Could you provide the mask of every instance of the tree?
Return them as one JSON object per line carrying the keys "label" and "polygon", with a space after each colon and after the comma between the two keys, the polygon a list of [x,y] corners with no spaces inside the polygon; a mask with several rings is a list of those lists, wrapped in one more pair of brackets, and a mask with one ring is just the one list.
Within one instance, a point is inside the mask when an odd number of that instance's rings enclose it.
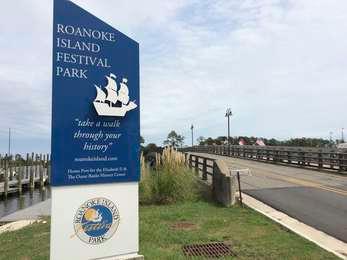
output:
{"label": "tree", "polygon": [[268,145],[271,146],[279,146],[280,144],[280,142],[274,138],[272,138],[268,140],[263,141]]}
{"label": "tree", "polygon": [[158,146],[154,143],[149,143],[148,145],[144,147],[143,152],[143,153],[146,157],[147,154],[153,153],[157,153],[161,151],[161,148],[160,147],[156,147]]}
{"label": "tree", "polygon": [[197,137],[197,141],[199,145],[203,145],[205,140],[206,139],[202,136],[201,135],[198,139]]}
{"label": "tree", "polygon": [[140,148],[143,152],[145,140],[144,139],[140,134]]}
{"label": "tree", "polygon": [[140,135],[140,145],[144,144],[145,143],[145,139]]}
{"label": "tree", "polygon": [[213,145],[214,143],[214,138],[213,140],[210,136],[209,138],[205,139],[204,144],[209,145]]}
{"label": "tree", "polygon": [[23,162],[25,161],[21,155],[20,154],[16,154],[14,158],[16,162],[24,163]]}
{"label": "tree", "polygon": [[[309,147],[326,147],[331,146],[330,140],[319,138],[304,138],[306,137],[298,138],[293,138],[286,140],[281,141],[274,138],[267,139],[262,137],[246,136],[240,136],[238,137],[230,137],[230,144],[238,145],[239,140],[243,139],[246,145],[255,145],[257,140],[258,139],[262,139],[266,145],[271,146],[288,146]],[[227,137],[224,136],[220,136],[214,139],[210,137],[207,138],[199,144],[202,145],[222,145],[227,143]]]}
{"label": "tree", "polygon": [[227,137],[225,136],[220,136],[215,139],[215,144],[219,145],[223,145],[223,144],[227,143]]}
{"label": "tree", "polygon": [[164,141],[164,145],[168,145],[176,148],[178,147],[182,147],[182,146],[184,142],[184,136],[177,134],[173,129],[168,135],[166,140]]}

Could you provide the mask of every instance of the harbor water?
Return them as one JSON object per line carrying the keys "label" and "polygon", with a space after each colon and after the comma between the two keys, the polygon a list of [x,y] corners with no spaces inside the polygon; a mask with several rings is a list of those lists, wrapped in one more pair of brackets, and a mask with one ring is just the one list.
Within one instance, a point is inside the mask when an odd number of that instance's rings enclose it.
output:
{"label": "harbor water", "polygon": [[16,194],[12,194],[5,200],[6,199],[0,197],[0,219],[5,216],[15,212],[22,209],[32,206],[38,203],[46,200],[50,198],[51,196],[51,191],[49,186],[45,186],[44,188],[40,189],[35,189],[32,191],[23,191],[22,195],[20,196]]}

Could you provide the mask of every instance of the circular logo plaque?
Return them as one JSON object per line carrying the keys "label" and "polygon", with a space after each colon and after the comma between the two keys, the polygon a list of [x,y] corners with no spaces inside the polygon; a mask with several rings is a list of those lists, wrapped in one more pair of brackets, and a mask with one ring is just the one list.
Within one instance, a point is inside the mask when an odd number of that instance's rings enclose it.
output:
{"label": "circular logo plaque", "polygon": [[98,197],[89,200],[83,203],[78,209],[76,213],[73,221],[75,233],[79,238],[81,240],[86,243],[95,245],[103,243],[109,239],[114,235],[117,230],[120,221],[120,217],[119,212],[115,204],[111,200],[102,197]]}

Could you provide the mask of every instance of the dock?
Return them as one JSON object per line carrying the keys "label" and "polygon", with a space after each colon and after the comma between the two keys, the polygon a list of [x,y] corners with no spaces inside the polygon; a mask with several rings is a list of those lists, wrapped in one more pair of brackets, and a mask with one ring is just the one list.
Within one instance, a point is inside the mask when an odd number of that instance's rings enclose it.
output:
{"label": "dock", "polygon": [[35,154],[34,153],[30,157],[28,153],[26,159],[17,156],[15,157],[6,155],[4,156],[0,156],[0,194],[6,198],[9,194],[16,193],[21,194],[24,189],[33,189],[36,187],[42,187],[50,182],[50,161],[49,155]]}

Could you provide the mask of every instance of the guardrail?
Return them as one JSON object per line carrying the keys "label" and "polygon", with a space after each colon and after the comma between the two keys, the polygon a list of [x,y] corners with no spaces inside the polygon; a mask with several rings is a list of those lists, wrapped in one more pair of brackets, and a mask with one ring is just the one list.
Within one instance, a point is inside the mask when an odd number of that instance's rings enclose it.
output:
{"label": "guardrail", "polygon": [[187,160],[190,167],[194,169],[197,174],[201,173],[202,179],[202,180],[206,181],[208,179],[208,175],[213,176],[213,169],[215,160],[213,159],[201,156],[194,155],[186,153],[185,152],[186,157],[186,161]]}
{"label": "guardrail", "polygon": [[231,174],[231,172],[225,164],[223,160],[217,160],[209,158],[194,154],[185,153],[186,159],[190,167],[195,170],[196,174],[202,178],[202,180],[211,185],[212,189],[212,195],[215,200],[216,201],[227,207],[232,206],[236,202],[235,198],[236,186],[236,175]]}
{"label": "guardrail", "polygon": [[331,170],[346,174],[347,172],[347,150],[332,149],[324,148],[313,148],[291,147],[267,146],[264,147],[256,146],[221,145],[223,146],[195,146],[181,149],[182,152],[193,152],[214,154],[228,156],[238,158],[261,161],[264,162],[270,162],[276,164],[282,164],[293,165],[301,167],[306,167]]}

